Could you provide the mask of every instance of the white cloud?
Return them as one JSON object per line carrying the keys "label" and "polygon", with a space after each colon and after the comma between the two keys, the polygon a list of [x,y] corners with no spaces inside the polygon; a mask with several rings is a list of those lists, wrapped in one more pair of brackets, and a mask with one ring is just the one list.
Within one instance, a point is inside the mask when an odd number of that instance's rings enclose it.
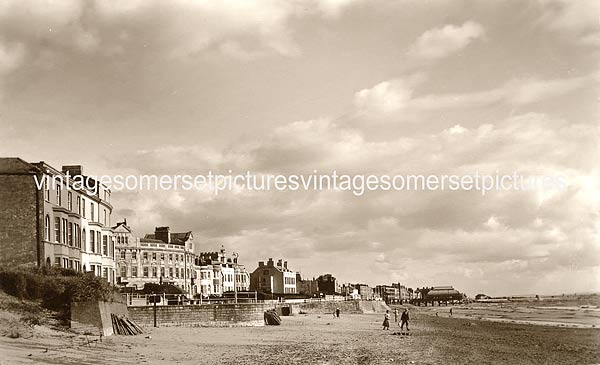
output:
{"label": "white cloud", "polygon": [[396,79],[382,82],[370,88],[358,91],[355,95],[354,104],[361,112],[380,113],[389,113],[400,112],[405,116],[430,111],[457,108],[471,108],[487,106],[496,103],[503,103],[509,105],[524,105],[534,103],[568,94],[592,84],[598,78],[597,74],[568,78],[543,80],[534,78],[522,79],[512,79],[498,87],[486,90],[463,93],[428,94],[413,98],[418,81],[423,78],[413,76],[406,79]]}
{"label": "white cloud", "polygon": [[469,21],[459,26],[453,25],[446,25],[440,28],[434,28],[426,31],[419,37],[409,51],[410,55],[423,59],[435,59],[442,58],[456,52],[459,52],[475,40],[483,37],[485,32],[483,26],[473,21]]}
{"label": "white cloud", "polygon": [[412,89],[408,87],[402,80],[383,81],[382,82],[369,89],[365,89],[358,91],[355,95],[354,103],[357,107],[367,109],[372,109],[376,111],[388,112],[398,110],[406,106],[412,95]]}
{"label": "white cloud", "polygon": [[598,29],[600,9],[600,2],[593,0],[582,0],[578,1],[562,0],[540,0],[539,2],[543,9],[542,15],[539,21],[543,25],[553,30],[562,35],[566,35],[574,37],[578,43],[591,45],[600,46],[600,32]]}

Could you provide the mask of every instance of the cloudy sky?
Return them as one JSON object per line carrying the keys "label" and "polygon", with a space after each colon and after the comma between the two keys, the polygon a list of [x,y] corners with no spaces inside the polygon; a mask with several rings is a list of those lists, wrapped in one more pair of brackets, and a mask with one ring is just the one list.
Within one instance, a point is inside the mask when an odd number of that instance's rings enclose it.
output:
{"label": "cloudy sky", "polygon": [[600,58],[599,1],[364,1],[354,0],[236,1],[39,1],[18,0],[0,2],[0,156],[18,156],[30,161],[45,161],[53,165],[82,164],[87,174],[204,174],[208,171],[307,174],[316,169],[322,172],[405,174],[496,172],[567,176],[569,185],[564,191],[494,192],[483,197],[477,192],[373,192],[358,198],[347,192],[235,192],[215,196],[209,192],[115,192],[113,222],[125,217],[139,235],[165,224],[177,231],[192,230],[201,249],[214,249],[223,244],[253,270],[257,260],[282,257],[307,277],[330,271],[343,282],[390,283],[399,281],[410,286],[451,285],[470,294],[556,293],[600,290]]}

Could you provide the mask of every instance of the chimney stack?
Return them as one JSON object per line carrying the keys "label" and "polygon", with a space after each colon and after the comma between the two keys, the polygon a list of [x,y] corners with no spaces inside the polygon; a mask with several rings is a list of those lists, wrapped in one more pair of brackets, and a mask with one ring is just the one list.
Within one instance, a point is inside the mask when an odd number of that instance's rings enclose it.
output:
{"label": "chimney stack", "polygon": [[164,242],[165,243],[169,244],[170,242],[170,227],[166,226],[168,227],[156,227],[155,230],[155,238]]}
{"label": "chimney stack", "polygon": [[258,264],[260,268],[261,268],[265,266],[263,261],[259,261],[259,263]]}
{"label": "chimney stack", "polygon": [[277,263],[277,267],[280,268],[282,268],[282,259],[279,259]]}
{"label": "chimney stack", "polygon": [[66,174],[68,171],[69,173],[69,175],[72,176],[82,175],[82,165],[65,165],[67,166],[62,166],[62,172]]}
{"label": "chimney stack", "polygon": [[267,266],[269,267],[273,267],[274,265],[273,259],[271,258],[269,258],[267,262]]}
{"label": "chimney stack", "polygon": [[288,267],[288,262],[286,261],[284,261],[283,265],[284,269],[286,269],[287,271]]}

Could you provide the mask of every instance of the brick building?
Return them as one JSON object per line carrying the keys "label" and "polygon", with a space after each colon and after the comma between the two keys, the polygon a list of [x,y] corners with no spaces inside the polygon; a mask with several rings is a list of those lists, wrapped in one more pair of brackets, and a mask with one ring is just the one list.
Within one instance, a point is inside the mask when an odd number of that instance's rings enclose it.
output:
{"label": "brick building", "polygon": [[63,166],[60,171],[43,162],[29,163],[18,158],[0,158],[0,265],[19,265],[56,266],[93,273],[104,277],[111,283],[115,282],[114,241],[110,223],[112,208],[109,189],[83,174],[81,166]]}
{"label": "brick building", "polygon": [[380,299],[384,301],[389,304],[390,303],[396,303],[400,301],[400,289],[394,286],[384,285],[377,285],[373,291],[375,299]]}
{"label": "brick building", "polygon": [[296,273],[288,268],[287,261],[283,262],[280,258],[275,266],[272,258],[269,258],[266,264],[262,261],[258,262],[258,267],[254,272],[250,274],[250,289],[265,293],[282,294],[297,294],[296,279]]}
{"label": "brick building", "polygon": [[297,292],[306,296],[315,297],[319,296],[319,288],[318,283],[316,278],[308,279],[302,279],[301,274],[297,272],[296,276],[296,280]]}
{"label": "brick building", "polygon": [[340,288],[338,286],[336,278],[330,274],[320,275],[317,279],[318,291],[326,295],[334,295],[340,292]]}

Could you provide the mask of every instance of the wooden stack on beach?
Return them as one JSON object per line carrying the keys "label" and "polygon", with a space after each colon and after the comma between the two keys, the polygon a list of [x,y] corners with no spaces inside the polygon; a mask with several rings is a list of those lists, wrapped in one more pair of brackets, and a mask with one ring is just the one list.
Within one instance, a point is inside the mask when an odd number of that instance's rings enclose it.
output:
{"label": "wooden stack on beach", "polygon": [[132,321],[124,317],[120,317],[112,313],[111,316],[114,333],[120,335],[137,335],[143,333],[142,329],[136,324]]}

